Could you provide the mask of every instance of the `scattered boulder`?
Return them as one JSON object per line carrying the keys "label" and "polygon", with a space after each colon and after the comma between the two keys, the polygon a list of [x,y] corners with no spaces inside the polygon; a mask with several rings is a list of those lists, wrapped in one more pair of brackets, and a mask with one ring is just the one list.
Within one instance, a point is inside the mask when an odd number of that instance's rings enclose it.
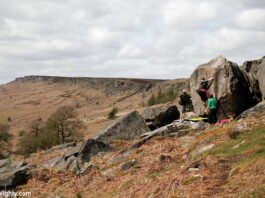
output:
{"label": "scattered boulder", "polygon": [[239,69],[238,65],[228,60],[221,56],[219,56],[208,63],[198,66],[192,74],[190,78],[190,86],[192,99],[195,113],[198,115],[203,114],[205,107],[199,96],[196,92],[199,84],[202,77],[208,78],[213,77],[214,79],[210,88],[209,92],[214,94],[218,101],[221,107],[218,113],[219,117],[224,117],[229,116],[233,117],[238,115],[245,110],[253,106],[257,103],[255,99],[253,99],[252,95],[249,89],[249,86],[243,72]]}
{"label": "scattered boulder", "polygon": [[84,174],[88,172],[93,169],[97,169],[97,167],[91,163],[89,162],[90,163],[85,163],[83,167],[79,170],[78,170],[76,174],[79,175],[79,176]]}
{"label": "scattered boulder", "polygon": [[10,159],[2,159],[4,160],[0,160],[0,174],[3,173],[14,170],[18,169],[24,166],[26,166],[26,163],[23,161],[13,161]]}
{"label": "scattered boulder", "polygon": [[29,167],[30,166],[27,166],[25,162],[21,161],[12,161],[8,159],[6,160],[0,160],[0,189],[13,188],[14,188],[19,185],[26,183],[30,176]]}
{"label": "scattered boulder", "polygon": [[129,113],[116,121],[111,125],[105,129],[101,131],[96,135],[95,139],[103,142],[108,143],[115,139],[123,139],[125,140],[132,139],[146,132],[150,131],[144,120],[140,114],[136,111],[132,111],[134,112]]}
{"label": "scattered boulder", "polygon": [[253,107],[248,109],[240,114],[236,119],[238,120],[239,119],[244,118],[255,115],[256,113],[260,113],[265,111],[265,101],[263,101],[257,104],[257,105]]}
{"label": "scattered boulder", "polygon": [[198,168],[190,168],[189,167],[188,172],[197,172],[201,170]]}
{"label": "scattered boulder", "polygon": [[120,164],[119,168],[120,166],[120,169],[124,171],[125,170],[127,170],[134,166],[137,162],[135,159],[133,159],[127,162],[125,162],[121,164]]}
{"label": "scattered boulder", "polygon": [[207,128],[208,124],[207,123],[203,121],[198,121],[200,122],[192,122],[191,127],[193,130],[205,130]]}
{"label": "scattered boulder", "polygon": [[74,142],[69,142],[71,143],[67,143],[54,146],[44,152],[48,153],[56,150],[66,149],[65,148],[71,147],[75,147],[76,145],[76,143]]}
{"label": "scattered boulder", "polygon": [[177,107],[174,105],[167,107],[149,107],[145,109],[144,110],[143,117],[145,120],[145,121],[149,123],[148,125],[151,130],[153,130],[156,128],[162,127],[171,123],[175,120],[179,119],[180,114]]}
{"label": "scattered boulder", "polygon": [[195,147],[195,151],[194,149],[190,154],[191,157],[193,158],[202,153],[211,149],[216,145],[212,144],[206,145],[202,144],[200,145],[196,148]]}
{"label": "scattered boulder", "polygon": [[101,152],[106,152],[112,149],[111,148],[110,146],[104,143],[97,140],[91,139],[89,139],[80,145],[75,147],[69,151],[68,151],[62,155],[59,159],[57,158],[55,162],[50,163],[52,167],[53,167],[60,170],[69,170],[77,173],[85,169],[86,163],[87,162],[89,162],[91,158]]}
{"label": "scattered boulder", "polygon": [[164,161],[170,161],[172,158],[172,156],[168,154],[160,154],[159,159],[159,161],[163,162]]}
{"label": "scattered boulder", "polygon": [[92,156],[93,156],[101,152],[105,152],[110,150],[111,149],[110,146],[104,143],[97,140],[92,139],[88,139],[87,141],[82,144],[78,153],[78,157],[81,162],[88,162]]}

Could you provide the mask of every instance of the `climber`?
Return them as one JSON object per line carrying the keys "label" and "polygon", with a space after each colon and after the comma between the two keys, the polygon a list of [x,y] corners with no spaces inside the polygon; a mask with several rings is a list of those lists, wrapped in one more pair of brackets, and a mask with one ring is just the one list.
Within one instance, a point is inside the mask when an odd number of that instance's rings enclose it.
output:
{"label": "climber", "polygon": [[208,122],[211,124],[215,124],[217,121],[217,101],[215,97],[214,98],[213,94],[209,94],[208,105],[205,111],[205,114],[208,113]]}
{"label": "climber", "polygon": [[179,97],[179,103],[180,107],[179,105],[180,118],[180,122],[183,122],[185,116],[185,112],[186,112],[188,106],[190,105],[191,101],[191,96],[189,94],[188,95],[184,89],[180,91],[182,92],[181,93]]}
{"label": "climber", "polygon": [[199,87],[196,91],[205,105],[206,107],[206,103],[208,99],[210,94],[209,93],[208,89],[209,89],[213,81],[213,78],[211,78],[207,80],[203,77],[202,77],[200,82]]}

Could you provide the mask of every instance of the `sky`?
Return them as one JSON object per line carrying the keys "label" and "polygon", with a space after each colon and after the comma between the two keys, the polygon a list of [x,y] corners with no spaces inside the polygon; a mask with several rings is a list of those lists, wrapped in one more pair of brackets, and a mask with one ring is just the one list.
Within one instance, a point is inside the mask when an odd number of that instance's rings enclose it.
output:
{"label": "sky", "polygon": [[164,79],[172,79],[190,76],[193,70],[199,65],[207,62],[220,55],[240,65],[245,61],[260,58],[265,55],[265,0],[259,0],[154,0],[22,0],[0,0],[0,83],[5,83],[26,75],[78,76],[99,77],[118,77]]}

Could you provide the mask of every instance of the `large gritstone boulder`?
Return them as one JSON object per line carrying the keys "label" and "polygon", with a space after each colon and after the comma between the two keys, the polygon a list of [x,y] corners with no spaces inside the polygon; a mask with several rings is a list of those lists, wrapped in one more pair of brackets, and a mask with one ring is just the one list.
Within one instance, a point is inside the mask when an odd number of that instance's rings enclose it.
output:
{"label": "large gritstone boulder", "polygon": [[265,99],[265,77],[264,79],[265,73],[265,57],[262,58],[257,60],[250,61],[246,61],[241,67],[241,69],[246,76],[247,81],[249,84],[250,89],[251,87],[251,91],[253,94],[253,98],[254,96],[256,100],[260,101]]}
{"label": "large gritstone boulder", "polygon": [[149,129],[141,115],[136,111],[127,114],[116,121],[111,125],[105,129],[99,132],[94,139],[107,143],[111,142],[112,140],[119,139],[127,140],[132,139],[144,133],[149,131]]}
{"label": "large gritstone boulder", "polygon": [[6,160],[0,160],[0,190],[4,189],[14,188],[19,185],[26,183],[30,176],[29,168],[24,161],[12,161],[8,159],[4,159]]}
{"label": "large gritstone boulder", "polygon": [[152,130],[156,129],[169,124],[173,122],[175,120],[179,119],[180,114],[177,107],[174,105],[170,106],[162,107],[149,107],[145,109],[144,110],[143,116],[149,127]]}
{"label": "large gritstone boulder", "polygon": [[191,94],[193,102],[194,110],[197,115],[201,114],[205,111],[205,107],[199,96],[196,92],[201,79],[203,77],[207,79],[213,77],[214,79],[210,88],[209,92],[215,95],[220,105],[219,112],[218,110],[219,117],[230,116],[234,117],[238,115],[245,110],[253,106],[257,103],[253,97],[251,93],[246,79],[242,72],[239,68],[238,65],[228,60],[221,56],[219,56],[208,63],[198,66],[192,74],[190,78],[190,82]]}
{"label": "large gritstone boulder", "polygon": [[48,163],[44,164],[44,167],[51,167],[62,170],[69,170],[75,172],[79,171],[85,164],[85,163],[89,162],[91,158],[99,153],[106,152],[112,149],[111,148],[110,146],[102,142],[92,139],[88,139],[88,140],[64,153],[61,157],[55,160],[51,163]]}

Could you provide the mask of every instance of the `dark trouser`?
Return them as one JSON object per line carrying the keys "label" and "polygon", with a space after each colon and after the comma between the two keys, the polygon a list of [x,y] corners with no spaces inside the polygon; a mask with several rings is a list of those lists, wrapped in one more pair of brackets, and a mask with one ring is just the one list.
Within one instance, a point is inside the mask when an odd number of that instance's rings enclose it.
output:
{"label": "dark trouser", "polygon": [[207,101],[209,97],[209,93],[208,90],[200,88],[196,90],[198,91],[197,92],[199,96],[200,96],[202,101],[205,102]]}
{"label": "dark trouser", "polygon": [[215,124],[217,121],[217,109],[210,109],[208,115],[208,122],[211,124]]}

